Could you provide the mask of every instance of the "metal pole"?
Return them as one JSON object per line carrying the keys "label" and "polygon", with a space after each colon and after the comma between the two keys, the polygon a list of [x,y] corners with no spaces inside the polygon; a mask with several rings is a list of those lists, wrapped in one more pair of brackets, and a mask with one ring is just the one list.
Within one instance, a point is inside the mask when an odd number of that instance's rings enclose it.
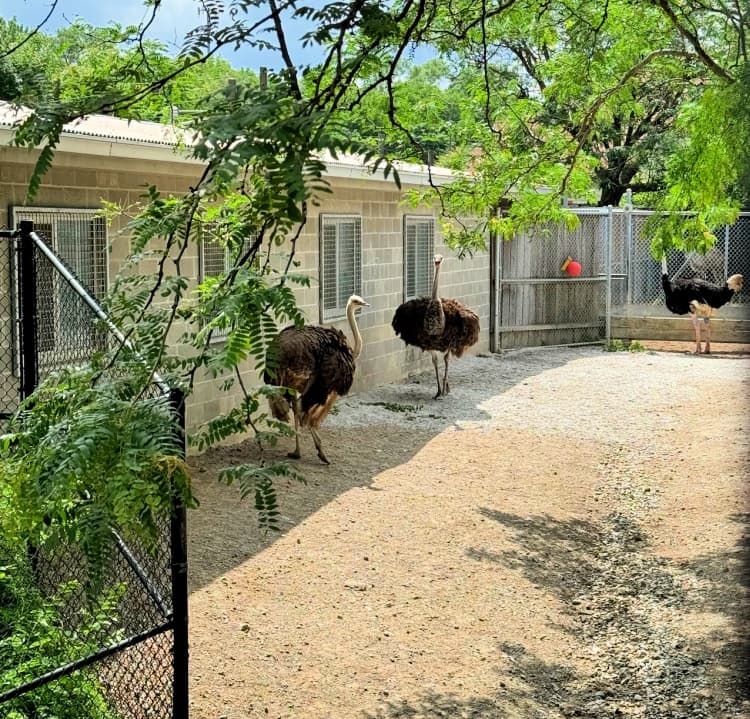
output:
{"label": "metal pole", "polygon": [[605,252],[606,271],[605,324],[605,340],[608,345],[611,338],[611,301],[612,279],[612,246],[613,224],[613,208],[610,204],[607,209],[606,254]]}
{"label": "metal pole", "polygon": [[729,257],[729,253],[730,231],[729,225],[725,225],[724,230],[724,281],[728,280]]}
{"label": "metal pole", "polygon": [[[188,719],[189,711],[189,654],[188,609],[187,552],[186,519],[186,510],[181,501],[176,500],[171,521],[171,571],[173,622],[174,626],[173,683],[173,719]],[[176,441],[178,454],[184,458],[186,453],[185,436],[185,404],[183,392],[179,389],[172,389],[170,393],[170,401],[177,419],[177,432]]]}
{"label": "metal pole", "polygon": [[627,280],[626,299],[628,306],[632,305],[632,301],[633,293],[632,289],[633,279],[632,275],[633,271],[633,237],[632,214],[633,209],[632,200],[632,189],[626,190],[626,206],[625,210],[626,228],[626,260],[627,264],[626,271]]}
{"label": "metal pole", "polygon": [[498,349],[497,344],[497,287],[498,289],[497,280],[497,233],[491,230],[490,235],[490,329],[490,351],[495,353]]}
{"label": "metal pole", "polygon": [[37,304],[37,294],[36,269],[34,253],[35,245],[32,238],[33,222],[29,221],[20,221],[19,274],[20,315],[19,328],[19,354],[21,382],[20,393],[22,401],[27,398],[36,390],[38,382]]}

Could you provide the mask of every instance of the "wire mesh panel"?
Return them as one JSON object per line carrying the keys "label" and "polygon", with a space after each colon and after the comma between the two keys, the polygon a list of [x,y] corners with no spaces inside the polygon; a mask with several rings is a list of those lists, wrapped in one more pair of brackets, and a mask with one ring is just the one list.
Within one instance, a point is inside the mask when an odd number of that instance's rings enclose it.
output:
{"label": "wire mesh panel", "polygon": [[[96,592],[87,591],[89,571],[86,561],[76,545],[63,544],[50,551],[39,551],[33,556],[34,580],[43,600],[54,607],[54,616],[66,641],[61,642],[54,654],[57,666],[39,668],[58,669],[95,658],[89,665],[73,670],[60,686],[43,686],[7,704],[14,709],[18,704],[48,701],[46,697],[35,697],[33,692],[72,692],[71,701],[80,702],[80,716],[147,717],[169,719],[173,717],[172,694],[173,660],[172,598],[170,570],[170,530],[167,522],[162,528],[156,551],[150,551],[132,539],[126,543],[115,534],[114,550],[106,562],[104,575]],[[30,648],[30,658],[39,649]],[[0,716],[4,708],[0,702]]]}
{"label": "wire mesh panel", "polygon": [[[581,214],[579,227],[571,231],[560,225],[546,225],[502,243],[497,298],[498,337],[495,344],[498,349],[526,346],[543,346],[601,341],[604,337],[606,329],[607,294],[609,290],[608,269],[610,262],[610,217],[606,210],[594,210]],[[570,276],[562,269],[568,257],[580,264],[582,272],[577,276]],[[620,277],[617,285],[624,285]]]}
{"label": "wire mesh panel", "polygon": [[434,264],[434,239],[435,221],[433,217],[406,215],[404,219],[404,300],[431,295]]}
{"label": "wire mesh panel", "polygon": [[[38,342],[40,369],[43,375],[52,370],[86,361],[98,349],[102,349],[107,334],[97,327],[96,318],[84,300],[64,279],[44,254],[37,250],[36,262]],[[107,286],[106,223],[94,210],[58,210],[46,208],[11,208],[14,221],[28,220],[34,222],[34,231],[57,256],[93,297],[103,297]]]}
{"label": "wire mesh panel", "polygon": [[[0,666],[0,716],[46,716],[124,719],[136,718],[173,719],[187,717],[187,593],[184,508],[177,504],[158,528],[156,547],[130,536],[126,542],[115,527],[106,528],[111,540],[96,573],[75,542],[60,541],[53,546],[34,549],[29,556],[0,540],[0,567],[13,566],[11,574],[0,572],[0,612],[9,605],[8,586],[23,587],[23,596],[16,598],[35,622],[33,642],[18,641],[13,658],[19,669]],[[124,341],[115,327],[102,321],[103,311],[83,286],[103,288],[106,277],[98,264],[104,244],[91,215],[80,226],[55,217],[56,224],[42,224],[48,233],[44,241],[29,230],[30,222],[23,223],[18,241],[18,266],[8,273],[23,278],[8,294],[14,299],[11,324],[20,328],[18,345],[23,367],[23,391],[29,393],[28,378],[39,379],[53,371],[88,359],[107,342]],[[155,375],[151,386],[136,402],[158,404],[160,414],[179,418],[181,430],[175,429],[175,452],[180,454],[184,429],[184,405],[179,392],[172,391]],[[15,613],[7,625],[0,621],[3,636],[18,637]],[[67,250],[65,261],[50,250],[50,245]],[[12,574],[14,583],[7,586],[2,581]],[[96,521],[96,507],[92,504],[92,521]],[[2,350],[15,353],[16,344]],[[26,371],[34,363],[34,373]]]}
{"label": "wire mesh panel", "polygon": [[357,216],[329,215],[321,215],[320,242],[321,276],[321,320],[326,321],[343,317],[349,296],[361,293],[361,218]]}
{"label": "wire mesh panel", "polygon": [[[666,255],[669,279],[697,277],[722,286],[729,275],[739,273],[747,277],[750,272],[750,214],[744,212],[733,225],[721,227],[716,231],[717,243],[705,254],[672,250]],[[630,214],[632,227],[628,297],[622,308],[627,314],[669,314],[664,304],[664,297],[661,280],[662,271],[660,263],[655,260],[651,253],[652,236],[649,232],[649,221],[653,216],[654,212],[633,210]],[[746,286],[742,292],[735,294],[730,305],[742,305],[750,302],[750,295]],[[722,310],[722,316],[730,318],[733,314],[731,306]]]}
{"label": "wire mesh panel", "polygon": [[16,239],[3,236],[0,240],[0,424],[18,408],[20,392],[20,380],[16,325],[16,289],[15,256]]}

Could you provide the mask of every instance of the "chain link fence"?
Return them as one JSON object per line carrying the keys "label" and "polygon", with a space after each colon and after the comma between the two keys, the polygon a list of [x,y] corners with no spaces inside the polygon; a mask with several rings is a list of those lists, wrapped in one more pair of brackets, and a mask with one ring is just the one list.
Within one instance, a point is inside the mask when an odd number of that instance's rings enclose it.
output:
{"label": "chain link fence", "polygon": [[[609,340],[612,316],[669,316],[664,300],[661,278],[661,264],[652,258],[648,221],[655,213],[647,211],[606,208],[576,208],[580,224],[572,232],[560,225],[546,225],[496,245],[495,261],[493,323],[493,346],[496,351],[511,348],[601,342]],[[697,276],[722,285],[730,274],[739,273],[750,278],[750,213],[742,213],[735,225],[719,228],[717,245],[705,255],[672,251],[668,258],[669,278]],[[735,296],[729,306],[722,308],[722,318],[744,317],[742,306],[750,302],[750,295],[747,288]],[[572,275],[563,268],[568,257],[580,265],[580,274]]]}
{"label": "chain link fence", "polygon": [[[47,627],[27,649],[18,646],[10,655],[0,650],[0,662],[9,655],[18,663],[18,670],[0,665],[0,717],[62,716],[101,719],[181,719],[187,717],[187,582],[185,512],[179,505],[160,527],[156,548],[134,540],[125,541],[112,526],[112,550],[105,560],[103,575],[94,585],[81,548],[71,543],[33,550],[27,558],[0,542],[0,566],[10,560],[24,589],[23,601]],[[31,231],[30,223],[22,222],[23,232],[3,232],[1,258],[7,258],[5,301],[0,351],[4,376],[11,377],[0,388],[6,418],[48,373],[83,362],[107,343],[123,341],[71,267],[70,255],[65,263],[50,247],[50,236],[42,237]],[[165,410],[176,412],[184,428],[184,409],[180,392],[173,392],[156,377],[146,397],[139,401],[165,404]],[[0,619],[0,646],[14,637],[13,619],[7,627]],[[89,238],[89,224],[77,230],[68,224],[69,237]],[[8,599],[0,571],[0,606]],[[90,274],[85,284],[97,286]],[[178,437],[175,451],[181,451]]]}
{"label": "chain link fence", "polygon": [[[721,227],[716,231],[717,243],[705,256],[698,253],[673,250],[668,254],[667,262],[670,279],[698,277],[722,286],[730,275],[738,273],[750,278],[750,213],[741,213],[734,225]],[[661,281],[661,267],[653,258],[650,251],[651,237],[648,232],[648,221],[653,216],[652,212],[635,210],[628,213],[632,218],[629,287],[627,300],[621,310],[626,315],[655,314],[669,315],[665,306]],[[742,315],[739,306],[750,303],[750,293],[746,285],[741,292],[736,294],[730,305],[722,309],[722,317],[736,317]]]}

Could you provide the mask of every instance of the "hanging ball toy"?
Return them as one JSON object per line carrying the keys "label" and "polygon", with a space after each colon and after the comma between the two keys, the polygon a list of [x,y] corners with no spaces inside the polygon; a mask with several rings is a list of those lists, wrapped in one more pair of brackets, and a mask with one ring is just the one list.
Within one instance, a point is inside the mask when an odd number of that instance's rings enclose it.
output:
{"label": "hanging ball toy", "polygon": [[580,275],[582,270],[581,264],[570,257],[567,257],[561,268],[568,276],[572,277],[576,277]]}

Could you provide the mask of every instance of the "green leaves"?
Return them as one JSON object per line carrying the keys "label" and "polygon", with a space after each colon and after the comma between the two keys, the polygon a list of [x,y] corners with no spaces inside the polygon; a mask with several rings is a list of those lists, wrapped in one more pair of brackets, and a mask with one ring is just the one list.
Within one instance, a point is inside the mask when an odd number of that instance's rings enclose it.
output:
{"label": "green leaves", "polygon": [[143,545],[153,547],[177,497],[188,506],[196,505],[190,488],[188,471],[175,442],[175,419],[166,398],[140,399],[131,395],[132,377],[116,380],[103,378],[95,368],[64,371],[48,379],[23,406],[11,425],[0,460],[0,484],[6,487],[9,510],[2,523],[12,536],[24,536],[35,545],[52,547],[61,542],[78,544],[86,556],[94,585],[101,577],[113,547],[112,527],[118,527],[125,537],[136,537]]}
{"label": "green leaves", "polygon": [[239,484],[240,494],[243,499],[249,496],[253,496],[260,527],[264,529],[278,531],[280,515],[273,481],[282,478],[288,478],[305,483],[304,476],[288,462],[276,462],[268,465],[243,464],[222,470],[219,478],[228,485],[235,483]]}

